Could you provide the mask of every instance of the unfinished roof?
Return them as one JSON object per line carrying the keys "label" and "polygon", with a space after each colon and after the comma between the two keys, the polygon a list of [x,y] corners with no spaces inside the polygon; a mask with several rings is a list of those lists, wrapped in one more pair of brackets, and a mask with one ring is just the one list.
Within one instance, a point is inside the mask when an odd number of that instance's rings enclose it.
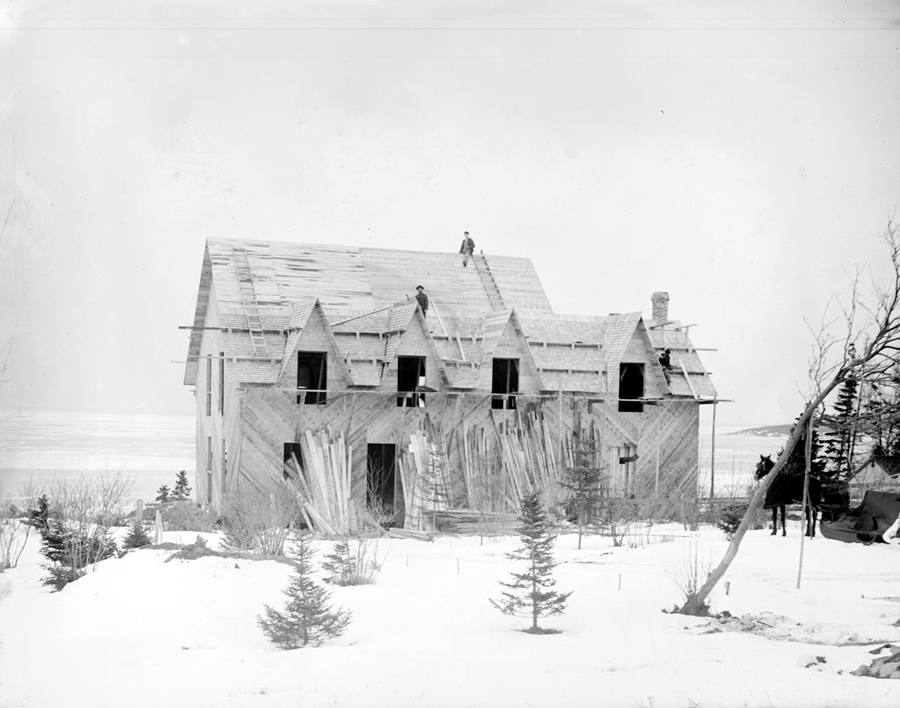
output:
{"label": "unfinished roof", "polygon": [[[226,358],[232,359],[229,374],[235,381],[272,385],[279,379],[308,318],[318,312],[340,357],[345,360],[351,386],[379,387],[386,367],[393,361],[404,333],[416,324],[415,285],[423,284],[431,300],[425,332],[430,350],[439,357],[442,377],[451,389],[460,391],[490,388],[490,381],[482,381],[481,369],[510,319],[525,343],[544,392],[563,391],[605,395],[609,370],[616,370],[630,342],[637,335],[655,355],[670,347],[672,364],[668,389],[672,396],[705,400],[713,399],[717,393],[687,333],[676,321],[657,322],[643,319],[640,313],[605,316],[572,316],[553,313],[530,259],[478,255],[464,268],[459,254],[212,239],[207,244],[194,327],[203,326],[211,291],[215,293],[219,327],[233,328],[222,337]],[[191,385],[195,382],[202,329],[193,329],[184,383]]]}

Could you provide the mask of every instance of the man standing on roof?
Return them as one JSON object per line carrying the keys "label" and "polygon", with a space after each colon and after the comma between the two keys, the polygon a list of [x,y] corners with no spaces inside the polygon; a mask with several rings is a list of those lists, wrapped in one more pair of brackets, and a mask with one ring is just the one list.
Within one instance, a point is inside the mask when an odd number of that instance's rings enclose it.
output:
{"label": "man standing on roof", "polygon": [[427,316],[427,312],[429,304],[429,299],[427,295],[424,291],[424,287],[420,285],[416,287],[416,291],[417,289],[416,300],[423,313],[423,316]]}
{"label": "man standing on roof", "polygon": [[468,258],[472,255],[475,247],[475,241],[469,236],[469,232],[465,230],[459,253],[464,254],[463,262],[464,268],[467,264]]}

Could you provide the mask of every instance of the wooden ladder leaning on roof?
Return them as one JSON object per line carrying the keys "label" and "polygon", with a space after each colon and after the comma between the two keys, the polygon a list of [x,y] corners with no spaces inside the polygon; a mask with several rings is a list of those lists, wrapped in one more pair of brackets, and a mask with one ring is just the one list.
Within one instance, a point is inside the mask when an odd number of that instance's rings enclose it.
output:
{"label": "wooden ladder leaning on roof", "polygon": [[482,283],[491,305],[492,309],[503,309],[504,305],[502,297],[493,275],[484,255],[472,253],[472,258],[479,275]]}
{"label": "wooden ladder leaning on roof", "polygon": [[242,247],[232,245],[232,250],[242,303],[247,319],[254,356],[268,356],[266,342],[263,332],[254,288],[246,250]]}

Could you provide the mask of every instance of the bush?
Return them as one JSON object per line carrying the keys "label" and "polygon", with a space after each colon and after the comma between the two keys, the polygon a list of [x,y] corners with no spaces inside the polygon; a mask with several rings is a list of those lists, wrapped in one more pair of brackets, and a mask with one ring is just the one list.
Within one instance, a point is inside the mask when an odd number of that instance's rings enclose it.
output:
{"label": "bush", "polygon": [[144,528],[143,521],[135,519],[132,523],[129,533],[122,542],[123,549],[134,549],[150,545],[151,541]]}
{"label": "bush", "polygon": [[237,488],[229,500],[225,510],[225,522],[226,534],[224,545],[230,550],[245,551],[262,555],[283,555],[285,542],[291,529],[299,527],[302,517],[301,507],[295,492],[285,484],[267,493],[254,488]]}
{"label": "bush", "polygon": [[85,574],[86,569],[116,554],[117,548],[111,534],[111,528],[123,515],[124,501],[131,491],[131,479],[114,474],[92,478],[82,478],[75,480],[58,480],[52,484],[47,497],[49,501],[46,517],[46,527],[41,530],[42,542],[41,553],[50,563],[45,567],[50,575],[43,582],[58,591]]}
{"label": "bush", "polygon": [[171,531],[208,532],[216,531],[218,527],[218,517],[213,511],[203,509],[193,502],[189,501],[179,501],[169,503],[162,507],[162,518],[165,529]]}
{"label": "bush", "polygon": [[734,535],[749,507],[749,504],[732,504],[721,508],[717,516],[715,523],[716,527],[724,532],[728,540],[732,539]]}
{"label": "bush", "polygon": [[374,582],[375,577],[382,567],[382,561],[379,560],[377,539],[360,538],[351,542],[347,539],[340,540],[335,545],[331,554],[326,555],[327,562],[323,563],[323,569],[329,573],[326,582],[342,586],[369,584]]}
{"label": "bush", "polygon": [[16,517],[7,506],[0,510],[0,573],[3,569],[16,567],[27,540],[32,527],[28,519]]}

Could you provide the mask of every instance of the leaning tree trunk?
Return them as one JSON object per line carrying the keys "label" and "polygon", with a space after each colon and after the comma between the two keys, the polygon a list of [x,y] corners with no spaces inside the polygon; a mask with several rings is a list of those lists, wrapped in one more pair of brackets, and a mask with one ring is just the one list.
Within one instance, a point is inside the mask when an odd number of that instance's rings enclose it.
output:
{"label": "leaning tree trunk", "polygon": [[688,615],[705,615],[708,610],[707,597],[725,573],[736,556],[742,540],[751,522],[759,508],[763,505],[767,489],[774,478],[783,468],[803,434],[810,418],[825,399],[846,377],[851,369],[845,366],[838,371],[833,379],[808,405],[796,423],[793,432],[774,466],[762,480],[751,499],[747,510],[733,537],[724,557],[717,567],[710,573],[705,583],[694,593],[688,595],[683,606],[676,611]]}

